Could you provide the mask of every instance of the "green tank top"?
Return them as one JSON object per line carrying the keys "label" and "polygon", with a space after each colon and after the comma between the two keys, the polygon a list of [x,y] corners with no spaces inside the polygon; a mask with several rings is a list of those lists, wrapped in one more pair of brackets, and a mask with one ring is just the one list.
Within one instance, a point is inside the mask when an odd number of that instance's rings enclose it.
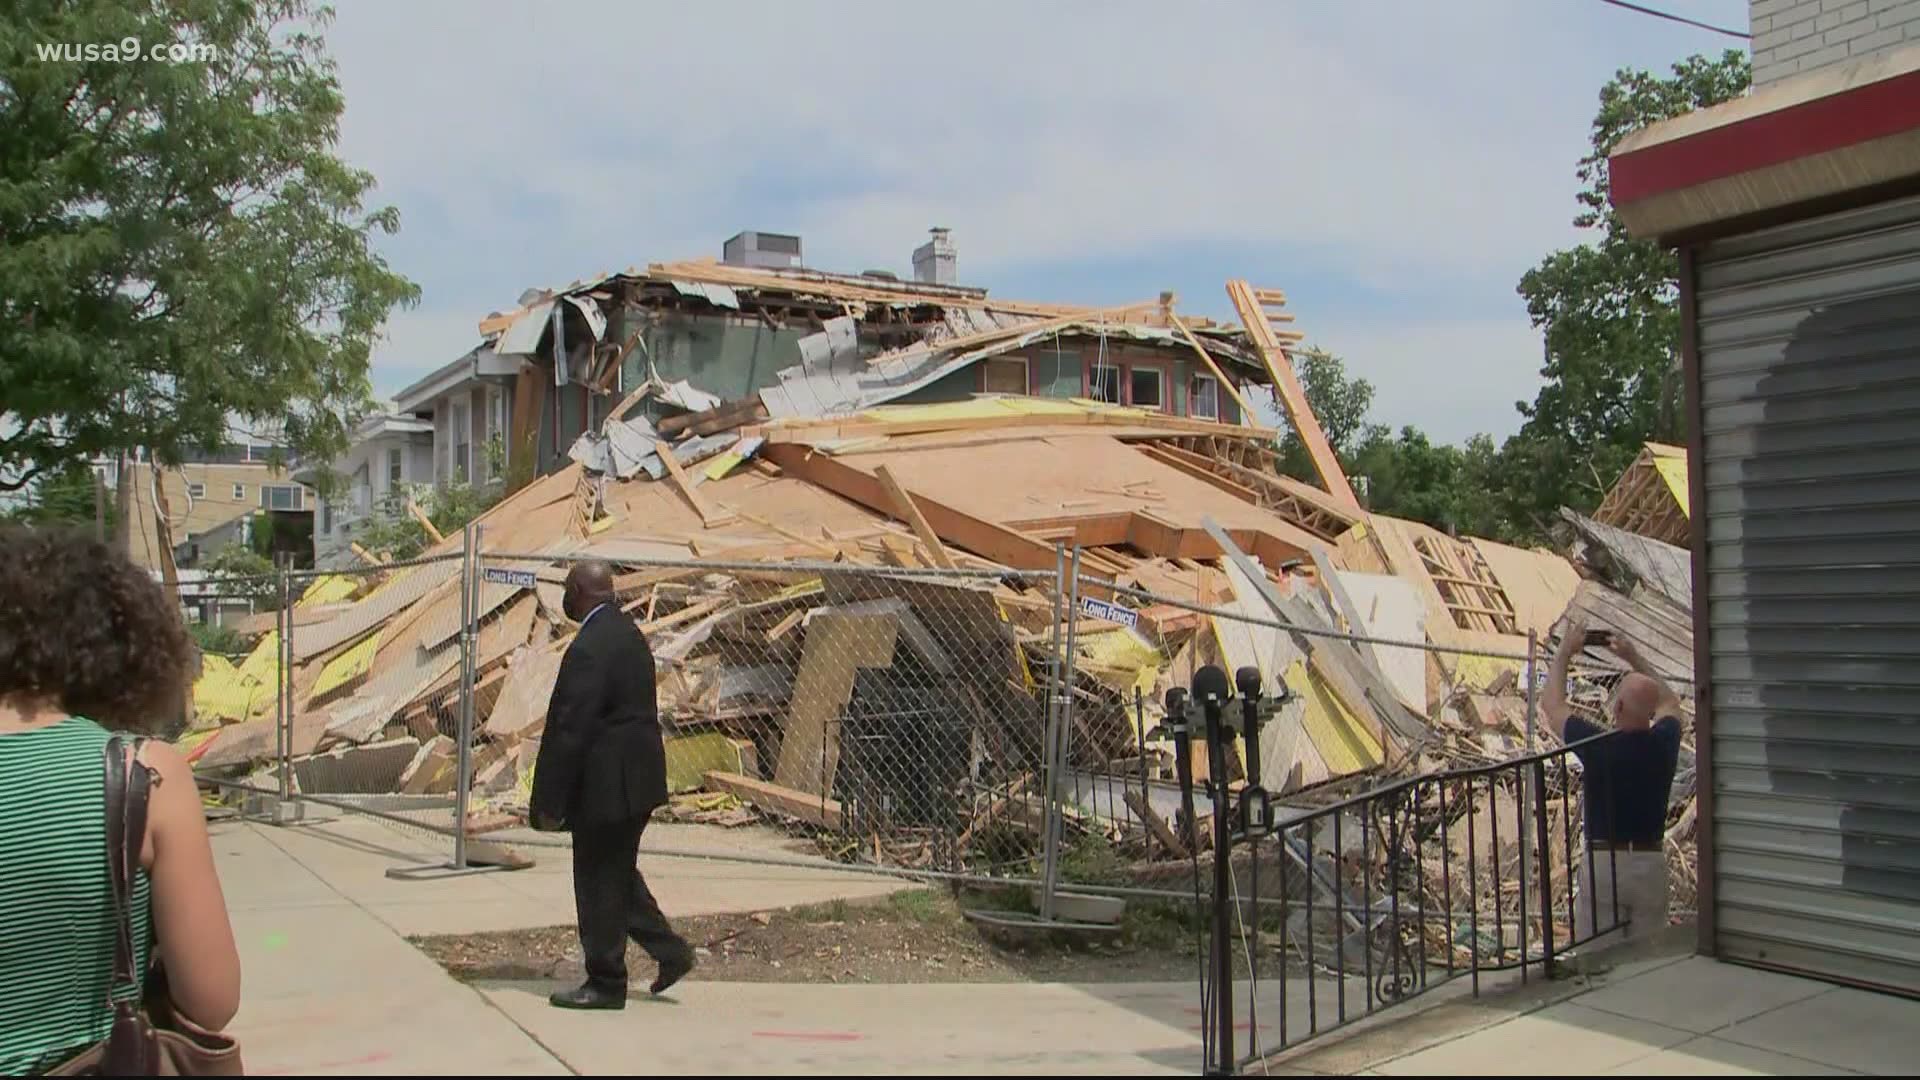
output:
{"label": "green tank top", "polygon": [[[45,728],[0,735],[0,1076],[40,1072],[106,1037],[112,1024],[108,997],[116,932],[107,859],[103,751],[110,734],[90,720],[74,717]],[[132,905],[136,971],[145,972],[151,943],[151,885],[144,869],[136,875]]]}

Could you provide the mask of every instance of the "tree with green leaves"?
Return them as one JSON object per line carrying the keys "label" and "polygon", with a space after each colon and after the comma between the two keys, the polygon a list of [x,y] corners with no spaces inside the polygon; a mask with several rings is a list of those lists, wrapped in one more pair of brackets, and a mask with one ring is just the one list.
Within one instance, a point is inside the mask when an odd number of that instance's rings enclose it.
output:
{"label": "tree with green leaves", "polygon": [[107,535],[111,535],[116,511],[113,498],[97,489],[99,485],[92,467],[80,462],[67,462],[39,478],[4,516],[26,524],[94,527],[98,521]]}
{"label": "tree with green leaves", "polygon": [[[364,205],[374,179],[335,156],[343,99],[320,33],[332,14],[303,0],[17,0],[0,13],[0,327],[0,490],[18,490],[72,462],[139,449],[163,464],[177,464],[193,448],[218,448],[233,422],[275,430],[291,454],[324,462],[342,450],[370,397],[369,353],[375,334],[396,304],[417,302],[418,289],[374,251],[375,237],[398,228],[397,211]],[[137,58],[66,58],[59,47],[76,42],[131,46]],[[171,46],[202,50],[180,62],[149,58]]]}
{"label": "tree with green leaves", "polygon": [[[1344,461],[1367,433],[1367,420],[1375,390],[1370,381],[1349,374],[1340,358],[1323,347],[1306,347],[1291,353],[1290,357],[1303,391],[1328,442],[1338,458]],[[1280,448],[1282,471],[1300,478],[1314,477],[1311,457],[1295,432],[1289,428],[1282,437]]]}
{"label": "tree with green leaves", "polygon": [[1518,290],[1544,340],[1543,386],[1532,403],[1516,403],[1526,421],[1502,449],[1502,508],[1518,532],[1542,535],[1563,505],[1590,512],[1647,440],[1684,442],[1684,427],[1677,404],[1679,385],[1678,263],[1675,254],[1654,241],[1630,237],[1609,202],[1608,157],[1622,138],[1660,121],[1739,97],[1751,84],[1747,54],[1730,49],[1716,60],[1696,55],[1674,65],[1670,76],[1623,69],[1600,91],[1600,106],[1591,128],[1591,151],[1580,160],[1577,227],[1594,232],[1592,241],[1551,254],[1522,277]]}

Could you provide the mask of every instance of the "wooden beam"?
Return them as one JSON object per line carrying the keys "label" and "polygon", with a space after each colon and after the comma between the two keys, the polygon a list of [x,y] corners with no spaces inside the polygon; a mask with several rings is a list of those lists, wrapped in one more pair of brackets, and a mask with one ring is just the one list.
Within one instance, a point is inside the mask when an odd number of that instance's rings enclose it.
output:
{"label": "wooden beam", "polygon": [[663,419],[655,427],[661,435],[674,436],[684,431],[696,435],[712,434],[764,420],[769,415],[757,394],[747,398],[728,403],[700,412]]}
{"label": "wooden beam", "polygon": [[895,478],[885,465],[879,465],[874,474],[883,487],[889,499],[894,505],[893,514],[909,524],[937,566],[946,569],[955,569],[955,564],[941,543],[940,539],[916,505],[914,499]]}
{"label": "wooden beam", "polygon": [[1252,408],[1234,383],[1223,371],[1184,322],[1169,309],[1168,317],[1173,327],[1178,330],[1213,375],[1239,406],[1243,423],[1249,423],[1255,414]]}
{"label": "wooden beam", "polygon": [[1192,453],[1150,442],[1136,444],[1141,451],[1155,460],[1179,470],[1185,474],[1204,481],[1251,504],[1258,505],[1258,494],[1255,490],[1225,476],[1185,456]]}
{"label": "wooden beam", "polygon": [[690,622],[716,611],[732,601],[731,597],[723,596],[694,603],[671,614],[641,625],[637,628],[644,634],[653,633]]}
{"label": "wooden beam", "polygon": [[[545,405],[545,383],[534,366],[523,363],[516,374],[509,422],[510,432],[507,454],[508,494],[514,493],[541,473],[538,462],[540,421]],[[524,478],[524,484],[516,485],[512,479],[517,476]]]}
{"label": "wooden beam", "polygon": [[369,551],[356,541],[351,541],[348,548],[355,556],[370,565],[378,566],[385,565],[388,560]]}
{"label": "wooden beam", "polygon": [[[932,351],[953,352],[1009,338],[1040,332],[1057,331],[1078,322],[1125,321],[1127,316],[1136,311],[1156,307],[1157,300],[1120,307],[1067,313],[1043,320],[1023,322],[1013,326],[998,328],[931,343]],[[871,357],[867,362],[871,364],[890,357],[894,353],[884,352]],[[911,349],[919,346],[907,346]]]}
{"label": "wooden beam", "polygon": [[1295,431],[1306,448],[1324,487],[1343,504],[1359,511],[1360,505],[1305,395],[1304,390],[1276,333],[1254,290],[1245,280],[1234,279],[1227,282],[1227,290],[1256,348],[1274,381],[1274,389]]}
{"label": "wooden beam", "polygon": [[804,545],[827,558],[831,558],[839,552],[837,548],[822,541],[815,540],[795,531],[788,529],[769,519],[740,509],[729,504],[722,502],[717,504],[725,512],[774,532],[782,537],[797,543]]}
{"label": "wooden beam", "polygon": [[1241,440],[1270,438],[1279,434],[1271,429],[1230,425],[1219,422],[1129,410],[1123,411],[1091,410],[1077,413],[1015,414],[938,419],[878,421],[854,420],[770,424],[752,431],[764,437],[768,444],[840,441],[876,437],[988,429],[1000,431],[1029,427],[1055,428],[1072,426],[1117,427],[1193,435],[1217,435]]}
{"label": "wooden beam", "polygon": [[422,509],[418,505],[413,498],[409,497],[406,504],[406,508],[409,513],[422,527],[430,539],[435,544],[444,543],[445,538]]}
{"label": "wooden beam", "polygon": [[705,527],[711,529],[734,519],[730,516],[718,515],[708,506],[676,459],[671,446],[663,440],[655,440],[655,449],[671,478],[685,499],[700,517]]}
{"label": "wooden beam", "polygon": [[761,809],[829,829],[840,829],[842,822],[842,808],[838,801],[825,796],[811,794],[769,782],[734,774],[713,771],[705,774],[706,785],[711,789],[727,793]]}
{"label": "wooden beam", "polygon": [[[1010,567],[1027,570],[1052,570],[1056,566],[1053,548],[1018,531],[976,518],[921,496],[914,501],[931,528],[943,541]],[[878,479],[828,455],[816,453],[806,446],[789,443],[768,445],[765,452],[788,475],[813,483],[865,507],[883,513],[891,513],[892,501]]]}

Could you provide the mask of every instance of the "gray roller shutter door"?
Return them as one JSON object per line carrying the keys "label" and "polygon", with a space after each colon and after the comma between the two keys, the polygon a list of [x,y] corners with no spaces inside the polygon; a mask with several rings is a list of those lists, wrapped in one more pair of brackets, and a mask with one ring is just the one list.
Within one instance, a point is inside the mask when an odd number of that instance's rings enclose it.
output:
{"label": "gray roller shutter door", "polygon": [[1707,582],[1711,640],[1716,936],[1722,956],[1920,994],[1920,199],[1904,199],[1716,242],[1697,252],[1697,339],[1703,384]]}

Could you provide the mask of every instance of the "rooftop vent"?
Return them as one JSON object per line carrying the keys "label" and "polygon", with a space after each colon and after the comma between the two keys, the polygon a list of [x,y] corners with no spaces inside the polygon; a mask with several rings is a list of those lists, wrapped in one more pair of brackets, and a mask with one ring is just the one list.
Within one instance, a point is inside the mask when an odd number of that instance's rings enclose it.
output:
{"label": "rooftop vent", "polygon": [[793,235],[753,231],[744,231],[725,241],[723,248],[723,262],[729,265],[744,267],[780,269],[801,267],[801,237]]}

